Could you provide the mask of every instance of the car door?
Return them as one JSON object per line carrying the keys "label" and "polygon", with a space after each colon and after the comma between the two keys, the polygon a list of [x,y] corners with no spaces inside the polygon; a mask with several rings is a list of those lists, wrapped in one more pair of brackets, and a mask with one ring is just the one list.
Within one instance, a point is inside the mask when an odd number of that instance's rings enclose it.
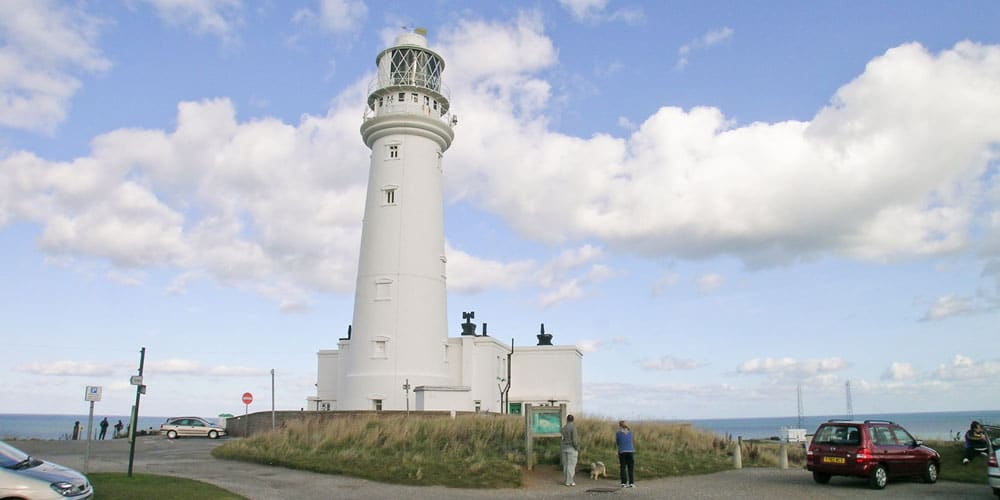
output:
{"label": "car door", "polygon": [[900,463],[899,467],[900,473],[911,474],[917,474],[922,472],[924,468],[928,458],[916,444],[916,439],[900,426],[895,426],[891,429],[900,448]]}
{"label": "car door", "polygon": [[901,473],[900,464],[903,459],[903,451],[897,442],[888,424],[872,424],[869,430],[873,446],[872,454],[877,461],[885,463],[888,474],[893,475],[897,475]]}

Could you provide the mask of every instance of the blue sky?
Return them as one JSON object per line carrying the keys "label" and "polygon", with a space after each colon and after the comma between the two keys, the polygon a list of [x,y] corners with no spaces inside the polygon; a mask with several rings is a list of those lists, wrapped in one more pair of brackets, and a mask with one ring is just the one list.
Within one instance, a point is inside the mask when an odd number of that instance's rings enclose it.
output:
{"label": "blue sky", "polygon": [[146,415],[237,413],[245,390],[257,395],[251,410],[270,409],[270,369],[275,369],[277,407],[299,409],[314,391],[317,349],[334,347],[350,321],[369,155],[358,133],[375,56],[405,28],[426,27],[430,45],[447,60],[444,76],[459,123],[454,144],[444,157],[451,335],[458,335],[462,312],[472,310],[495,338],[533,346],[540,322],[557,342],[583,349],[584,407],[586,413],[625,418],[696,418],[795,415],[798,385],[807,415],[842,414],[849,380],[856,413],[997,409],[1000,392],[1000,174],[1000,4],[991,1],[941,2],[624,2],[593,0],[538,2],[276,2],[135,0],[123,2],[0,2],[0,338],[7,361],[0,370],[0,412],[84,413],[87,384],[105,388],[97,413],[126,414],[135,394],[127,382],[146,346]]}

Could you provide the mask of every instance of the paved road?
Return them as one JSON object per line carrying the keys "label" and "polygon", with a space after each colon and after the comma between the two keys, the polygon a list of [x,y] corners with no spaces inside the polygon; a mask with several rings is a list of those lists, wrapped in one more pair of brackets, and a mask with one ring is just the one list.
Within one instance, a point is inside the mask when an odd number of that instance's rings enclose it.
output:
{"label": "paved road", "polygon": [[[252,499],[364,499],[379,498],[417,500],[483,499],[494,498],[533,499],[595,497],[608,497],[640,499],[721,499],[742,498],[765,499],[904,499],[921,498],[944,499],[995,499],[989,487],[943,481],[933,485],[907,481],[893,482],[883,491],[868,490],[863,480],[835,478],[826,486],[814,484],[808,472],[800,470],[756,469],[733,470],[709,475],[640,481],[635,489],[620,490],[614,480],[590,480],[584,473],[577,476],[578,486],[571,488],[560,485],[556,472],[533,476],[527,488],[501,490],[478,490],[390,485],[347,477],[321,474],[215,459],[209,452],[222,441],[191,438],[171,441],[158,437],[148,437],[137,440],[134,472],[178,476],[206,481]],[[85,441],[16,441],[14,445],[33,455],[80,470],[84,469]],[[88,469],[93,472],[126,472],[128,463],[128,443],[124,440],[92,442]]]}

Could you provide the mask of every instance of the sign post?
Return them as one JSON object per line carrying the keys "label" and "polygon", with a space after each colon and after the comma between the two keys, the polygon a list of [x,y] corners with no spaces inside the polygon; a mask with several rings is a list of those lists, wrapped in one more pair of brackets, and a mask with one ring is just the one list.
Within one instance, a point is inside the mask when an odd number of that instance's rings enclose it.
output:
{"label": "sign post", "polygon": [[102,386],[87,386],[85,392],[85,401],[89,401],[89,413],[87,433],[87,442],[84,465],[84,472],[89,474],[89,457],[91,442],[93,434],[93,422],[94,406],[96,402],[101,400],[102,390]]}
{"label": "sign post", "polygon": [[143,375],[145,351],[145,347],[140,348],[140,359],[138,369],[138,375],[130,377],[130,384],[136,386],[136,394],[135,403],[132,409],[130,427],[128,441],[129,439],[129,458],[127,476],[132,479],[135,445],[135,440],[138,424],[139,407],[141,395],[146,393],[146,385],[143,384]]}
{"label": "sign post", "polygon": [[244,428],[244,437],[248,437],[248,410],[249,404],[253,403],[253,395],[249,392],[245,392],[242,396],[242,401],[245,405]]}

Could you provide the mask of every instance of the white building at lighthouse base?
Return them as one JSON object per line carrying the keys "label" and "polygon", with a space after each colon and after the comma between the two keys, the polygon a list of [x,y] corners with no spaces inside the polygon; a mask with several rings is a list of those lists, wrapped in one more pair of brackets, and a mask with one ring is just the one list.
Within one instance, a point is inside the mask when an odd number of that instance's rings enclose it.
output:
{"label": "white building at lighthouse base", "polygon": [[[516,346],[511,354],[511,346],[492,336],[478,335],[462,335],[447,339],[446,358],[449,379],[446,385],[414,385],[408,390],[401,386],[399,396],[405,397],[411,410],[443,410],[499,413],[504,409],[509,413],[518,414],[527,402],[533,405],[566,404],[568,413],[580,413],[582,409],[582,352],[575,346],[544,345]],[[338,395],[343,393],[342,385],[346,380],[340,356],[345,349],[350,349],[350,339],[341,339],[338,349],[325,349],[318,351],[317,394],[307,399],[308,409],[316,411],[334,411],[347,408],[338,407]],[[397,410],[408,409],[382,406],[381,400],[375,399],[370,410]],[[510,353],[510,379],[509,390],[504,397],[502,391],[507,388],[508,372],[508,353]],[[386,401],[396,398],[384,394]]]}

